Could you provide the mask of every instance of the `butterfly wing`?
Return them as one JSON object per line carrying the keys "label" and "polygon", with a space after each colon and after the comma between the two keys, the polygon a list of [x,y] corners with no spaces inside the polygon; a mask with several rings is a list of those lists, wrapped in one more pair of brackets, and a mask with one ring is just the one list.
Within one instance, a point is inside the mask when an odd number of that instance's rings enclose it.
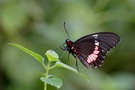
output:
{"label": "butterfly wing", "polygon": [[74,42],[74,45],[76,49],[78,52],[77,56],[80,60],[84,66],[88,68],[90,65],[94,68],[97,68],[101,66],[106,55],[107,51],[108,51],[112,48],[116,46],[120,40],[120,38],[117,34],[109,32],[99,32],[101,33],[96,33],[85,36],[81,38]]}

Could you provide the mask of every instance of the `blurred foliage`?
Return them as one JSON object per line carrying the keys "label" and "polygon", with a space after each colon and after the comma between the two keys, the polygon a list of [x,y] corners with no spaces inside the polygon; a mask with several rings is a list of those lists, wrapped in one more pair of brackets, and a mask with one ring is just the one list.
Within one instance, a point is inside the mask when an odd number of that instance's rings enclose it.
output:
{"label": "blurred foliage", "polygon": [[[53,49],[58,47],[64,43],[67,36],[63,28],[63,22],[66,21],[67,23],[67,29],[69,33],[72,40],[74,41],[80,37],[91,33],[105,31],[113,32],[118,34],[121,38],[121,43],[114,49],[110,51],[107,55],[103,66],[99,69],[91,69],[93,68],[86,69],[79,61],[79,66],[80,72],[87,76],[90,81],[89,83],[75,74],[61,69],[56,69],[51,72],[56,74],[63,79],[64,83],[63,87],[59,90],[134,90],[135,88],[135,41],[134,43],[135,35],[135,0],[0,0],[0,90],[43,90],[43,84],[40,80],[37,72],[43,71],[43,69],[38,62],[31,57],[20,50],[17,49],[6,44],[11,42],[20,44],[43,56],[47,49]],[[60,59],[64,62],[71,66],[75,67],[75,60],[71,55],[69,60],[67,63],[67,53]],[[63,52],[61,49],[56,51],[60,56]],[[48,86],[49,90],[58,90],[51,86]]]}

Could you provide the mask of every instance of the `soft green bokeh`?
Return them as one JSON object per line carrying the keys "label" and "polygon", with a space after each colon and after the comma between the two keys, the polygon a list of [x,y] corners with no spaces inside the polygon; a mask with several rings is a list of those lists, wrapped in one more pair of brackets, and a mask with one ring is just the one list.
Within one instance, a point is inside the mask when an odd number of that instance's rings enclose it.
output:
{"label": "soft green bokeh", "polygon": [[[43,56],[47,50],[51,49],[55,49],[59,47],[64,43],[67,38],[67,35],[63,28],[63,24],[66,20],[66,26],[68,31],[70,35],[70,39],[74,41],[80,37],[92,33],[105,31],[117,33],[121,37],[121,41],[119,45],[114,49],[109,52],[106,57],[105,61],[103,65],[100,69],[85,68],[78,59],[80,72],[87,76],[89,80],[89,83],[84,79],[72,72],[67,70],[58,68],[53,70],[50,73],[57,75],[63,80],[63,85],[59,90],[134,90],[135,88],[135,39],[135,0],[1,0],[0,3],[0,90],[43,90],[43,84],[40,80],[37,72],[42,72],[44,71],[41,65],[33,58],[25,53],[7,44],[8,43],[16,43],[28,48],[33,51],[38,53]],[[76,64],[75,59],[71,56],[67,63],[67,53],[61,59],[62,61],[71,66],[76,68]],[[56,90],[58,89],[48,85],[48,90]],[[55,51],[60,55],[64,52],[59,49]]]}

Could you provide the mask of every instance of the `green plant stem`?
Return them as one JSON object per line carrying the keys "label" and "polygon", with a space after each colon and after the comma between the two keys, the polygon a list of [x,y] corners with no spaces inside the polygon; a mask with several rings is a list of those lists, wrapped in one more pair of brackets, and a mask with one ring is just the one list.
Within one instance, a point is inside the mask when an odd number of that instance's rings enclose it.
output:
{"label": "green plant stem", "polygon": [[[46,69],[45,76],[45,78],[48,78],[48,74],[50,69],[51,62],[48,62]],[[47,90],[47,83],[44,83],[44,90]]]}

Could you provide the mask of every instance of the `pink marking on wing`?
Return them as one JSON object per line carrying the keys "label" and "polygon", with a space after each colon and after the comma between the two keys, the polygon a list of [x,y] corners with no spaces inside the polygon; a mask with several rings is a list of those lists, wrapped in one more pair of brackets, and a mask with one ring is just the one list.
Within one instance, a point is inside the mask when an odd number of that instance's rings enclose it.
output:
{"label": "pink marking on wing", "polygon": [[93,53],[96,54],[98,54],[100,52],[96,50],[95,49]]}
{"label": "pink marking on wing", "polygon": [[87,62],[90,63],[96,60],[96,59],[93,55],[89,55],[87,59]]}
{"label": "pink marking on wing", "polygon": [[98,46],[95,46],[95,49],[92,54],[88,55],[87,60],[88,63],[90,63],[96,60],[100,51],[98,51]]}
{"label": "pink marking on wing", "polygon": [[96,58],[99,56],[96,54],[92,54],[93,57]]}
{"label": "pink marking on wing", "polygon": [[87,62],[90,63],[93,61],[91,57],[89,56],[88,55]]}
{"label": "pink marking on wing", "polygon": [[90,61],[93,61],[92,57],[90,55],[89,57]]}
{"label": "pink marking on wing", "polygon": [[95,58],[93,54],[90,55],[90,56],[92,59],[92,61],[95,61]]}
{"label": "pink marking on wing", "polygon": [[95,50],[98,50],[98,46],[97,47],[96,45]]}
{"label": "pink marking on wing", "polygon": [[91,63],[91,62],[90,58],[87,58],[87,62],[90,63]]}

